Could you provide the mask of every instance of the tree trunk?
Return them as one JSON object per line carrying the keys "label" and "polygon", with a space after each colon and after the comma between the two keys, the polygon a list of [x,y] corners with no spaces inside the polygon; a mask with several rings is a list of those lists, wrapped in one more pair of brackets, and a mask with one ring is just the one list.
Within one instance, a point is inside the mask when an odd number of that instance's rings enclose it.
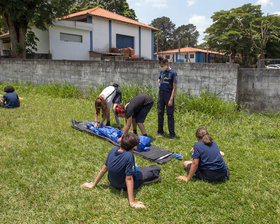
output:
{"label": "tree trunk", "polygon": [[20,23],[20,27],[17,27],[15,23],[9,14],[5,13],[4,16],[6,20],[8,26],[10,38],[11,48],[11,56],[15,58],[25,58],[26,56],[26,51],[25,40],[27,29],[27,25],[23,24],[25,23]]}

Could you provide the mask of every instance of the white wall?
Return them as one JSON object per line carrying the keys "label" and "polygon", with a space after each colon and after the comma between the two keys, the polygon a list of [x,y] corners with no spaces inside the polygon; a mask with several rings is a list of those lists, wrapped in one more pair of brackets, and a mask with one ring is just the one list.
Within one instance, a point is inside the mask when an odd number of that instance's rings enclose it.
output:
{"label": "white wall", "polygon": [[142,27],[141,30],[141,57],[144,57],[146,59],[152,59],[152,31],[151,29],[147,29]]}
{"label": "white wall", "polygon": [[[52,55],[52,59],[78,60],[89,60],[90,40],[90,32],[89,30],[85,30],[74,28],[58,26],[53,26],[49,28],[49,29],[50,51]],[[61,41],[60,38],[60,32],[70,34],[82,35],[82,43],[74,42],[69,42]]]}
{"label": "white wall", "polygon": [[37,44],[37,49],[36,53],[42,54],[46,54],[50,53],[49,38],[49,31],[44,31],[37,28],[33,26],[32,28],[31,28],[33,32],[34,32],[36,36],[36,37],[40,40],[36,42]]}
{"label": "white wall", "polygon": [[112,21],[112,47],[116,47],[116,35],[119,34],[134,37],[134,50],[136,55],[139,56],[139,26],[134,25],[125,23],[118,22],[116,21]]}
{"label": "white wall", "polygon": [[92,17],[92,21],[93,27],[92,32],[93,30],[93,51],[105,52],[109,52],[109,20],[107,19],[100,18],[96,17]]}

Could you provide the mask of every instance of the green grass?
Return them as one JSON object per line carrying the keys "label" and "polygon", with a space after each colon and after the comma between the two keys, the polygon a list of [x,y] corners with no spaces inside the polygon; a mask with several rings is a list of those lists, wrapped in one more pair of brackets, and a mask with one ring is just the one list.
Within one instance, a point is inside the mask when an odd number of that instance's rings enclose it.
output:
{"label": "green grass", "polygon": [[[178,138],[172,141],[167,138],[156,139],[157,123],[156,105],[151,111],[146,119],[145,126],[152,138],[154,144],[183,155],[185,161],[190,159],[190,150],[196,141],[194,134],[196,129],[202,126],[206,127],[225,155],[224,159],[229,167],[231,174],[229,182],[220,184],[214,184],[193,180],[187,183],[176,180],[177,175],[185,175],[181,161],[173,159],[168,163],[160,166],[162,179],[160,183],[144,186],[134,194],[137,201],[143,201],[148,208],[144,210],[137,210],[129,207],[126,192],[119,191],[110,186],[108,180],[104,177],[95,189],[87,190],[79,188],[82,183],[93,180],[103,165],[108,152],[113,147],[109,143],[71,128],[71,120],[94,120],[94,98],[103,87],[96,87],[84,93],[70,85],[49,84],[41,86],[13,83],[19,95],[23,98],[21,107],[17,109],[0,109],[0,223],[279,223],[280,211],[280,171],[280,114],[251,114],[235,111],[235,104],[225,104],[213,96],[206,95],[195,98],[179,93],[176,102],[175,125]],[[124,102],[144,89],[137,89],[132,86],[123,86]],[[146,166],[154,164],[137,156],[136,161],[139,166]],[[145,92],[157,97],[148,86]],[[211,102],[220,108],[211,109]],[[2,83],[0,89],[7,85]]]}

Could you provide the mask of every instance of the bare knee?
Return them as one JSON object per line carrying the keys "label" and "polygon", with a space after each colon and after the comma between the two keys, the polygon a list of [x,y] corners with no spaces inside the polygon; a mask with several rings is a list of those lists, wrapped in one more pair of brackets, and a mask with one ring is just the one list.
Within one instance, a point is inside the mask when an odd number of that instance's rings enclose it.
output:
{"label": "bare knee", "polygon": [[186,170],[187,168],[187,166],[193,162],[191,161],[184,161],[183,165]]}

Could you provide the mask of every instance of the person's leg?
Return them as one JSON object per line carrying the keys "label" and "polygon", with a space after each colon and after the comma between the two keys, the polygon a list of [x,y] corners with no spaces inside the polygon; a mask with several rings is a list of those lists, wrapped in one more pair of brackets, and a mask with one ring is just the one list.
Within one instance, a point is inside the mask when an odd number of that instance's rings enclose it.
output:
{"label": "person's leg", "polygon": [[143,135],[147,135],[146,131],[143,124],[146,118],[146,117],[151,109],[153,105],[153,102],[143,107],[135,116],[135,120],[137,124]]}
{"label": "person's leg", "polygon": [[151,165],[153,166],[145,167],[138,167],[139,170],[137,171],[141,173],[141,182],[144,183],[150,183],[155,180],[158,180],[161,168],[155,165]]}
{"label": "person's leg", "polygon": [[110,110],[108,110],[108,114],[107,119],[106,126],[110,126]]}
{"label": "person's leg", "polygon": [[147,135],[145,128],[143,124],[144,123],[137,123],[138,126],[143,136],[144,134],[144,136]]}
{"label": "person's leg", "polygon": [[158,102],[157,106],[158,112],[158,134],[159,136],[163,135],[164,131],[163,130],[164,118],[165,102],[164,104],[163,92],[161,91],[159,91],[158,98]]}
{"label": "person's leg", "polygon": [[[190,168],[191,163],[192,165],[192,161],[184,161],[183,165],[185,170],[188,172],[189,172],[188,165],[189,167]],[[189,165],[189,164],[190,164],[190,165]]]}
{"label": "person's leg", "polygon": [[119,117],[115,115],[115,118],[118,130],[119,129],[121,129],[121,125]]}
{"label": "person's leg", "polygon": [[132,121],[133,129],[133,133],[137,135],[137,124],[135,118],[133,118]]}
{"label": "person's leg", "polygon": [[[171,138],[174,138],[176,136],[175,132],[174,128],[175,130],[174,121],[174,108],[175,108],[174,104],[174,100],[173,98],[173,102],[172,106],[168,106],[167,104],[167,110],[168,124],[169,134]],[[169,102],[170,96],[172,94],[168,95],[167,94],[166,100],[167,98]]]}
{"label": "person's leg", "polygon": [[5,104],[0,102],[0,107],[3,107],[4,109],[5,105]]}

